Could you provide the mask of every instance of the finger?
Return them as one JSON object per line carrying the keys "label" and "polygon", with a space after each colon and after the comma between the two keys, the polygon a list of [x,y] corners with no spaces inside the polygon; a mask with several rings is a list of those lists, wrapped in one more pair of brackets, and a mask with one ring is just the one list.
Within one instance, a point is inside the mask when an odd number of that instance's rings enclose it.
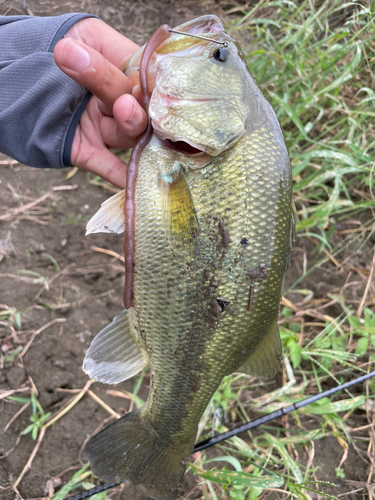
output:
{"label": "finger", "polygon": [[144,131],[147,125],[147,117],[145,112],[132,95],[125,94],[116,101],[113,108],[113,117],[106,116],[101,118],[100,125],[100,132],[104,142],[108,147],[119,148],[127,148],[134,147],[137,141],[138,136]]}
{"label": "finger", "polygon": [[137,141],[137,138],[130,137],[124,134],[116,121],[113,117],[103,116],[100,122],[100,133],[103,140],[106,145],[110,148],[118,148],[125,149],[134,147]]}
{"label": "finger", "polygon": [[133,96],[125,94],[116,101],[113,108],[113,114],[114,118],[106,116],[101,118],[100,125],[100,133],[106,145],[110,147],[119,148],[126,148],[133,147],[137,141],[138,137],[145,129],[147,125],[147,117],[145,111],[141,107]]}
{"label": "finger", "polygon": [[129,137],[138,137],[145,129],[147,125],[147,116],[144,110],[133,96],[128,94],[124,94],[117,99],[113,107],[113,116],[124,134]]}
{"label": "finger", "polygon": [[113,116],[113,107],[109,107],[103,102],[99,100],[98,101],[98,107],[101,112],[105,115],[111,117]]}
{"label": "finger", "polygon": [[[124,108],[124,115],[118,115],[118,119],[124,121],[129,121],[129,126],[133,127],[137,126],[142,115],[142,123],[140,127],[133,135],[138,135],[142,133],[147,124],[147,116],[143,109],[142,104],[143,99],[140,87],[140,85],[135,85],[132,89],[132,95],[135,99],[135,106],[139,105],[139,109],[134,108],[132,98],[129,94],[122,94],[116,102],[113,109],[109,110],[109,109],[103,102],[99,101],[98,104],[100,110],[107,116],[113,116],[114,110],[117,107]],[[134,119],[130,121],[130,115],[134,112]],[[119,111],[121,114],[121,109]],[[128,109],[131,111],[126,111]],[[124,99],[124,101],[120,100]]]}
{"label": "finger", "polygon": [[55,62],[61,70],[74,80],[87,88],[107,106],[108,110],[112,110],[113,104],[122,94],[131,93],[132,85],[128,78],[115,66],[106,59],[100,53],[88,46],[71,38],[60,40],[56,45],[54,52]]}
{"label": "finger", "polygon": [[122,189],[126,187],[126,182],[127,164],[106,148],[103,148],[87,160],[84,165],[81,164],[79,168],[90,172],[101,177],[116,186]]}
{"label": "finger", "polygon": [[81,41],[85,44],[91,47],[100,53],[110,62],[123,71],[126,62],[134,52],[138,50],[139,46],[135,43],[122,35],[99,19],[91,18],[86,18],[75,23],[66,33],[65,38],[74,38]]}

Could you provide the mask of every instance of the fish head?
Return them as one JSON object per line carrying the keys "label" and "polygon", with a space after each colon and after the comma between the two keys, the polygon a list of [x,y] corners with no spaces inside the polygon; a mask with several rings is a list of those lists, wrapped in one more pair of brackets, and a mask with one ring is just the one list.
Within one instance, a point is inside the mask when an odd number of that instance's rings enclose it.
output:
{"label": "fish head", "polygon": [[[249,110],[248,101],[247,70],[239,48],[234,39],[225,32],[224,27],[219,18],[213,15],[207,15],[181,25],[174,29],[185,33],[202,37],[198,38],[184,34],[171,33],[170,37],[158,47],[150,61],[147,72],[149,90],[151,94],[149,113],[154,131],[159,138],[175,142],[180,141],[186,143],[196,150],[205,152],[212,156],[216,156],[233,145],[245,133]],[[135,84],[143,47],[130,59],[126,73]]]}

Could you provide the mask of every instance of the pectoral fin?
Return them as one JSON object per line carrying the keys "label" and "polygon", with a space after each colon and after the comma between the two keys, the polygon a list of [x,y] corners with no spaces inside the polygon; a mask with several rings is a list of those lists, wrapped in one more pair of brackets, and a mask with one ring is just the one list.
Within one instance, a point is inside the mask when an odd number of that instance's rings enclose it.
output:
{"label": "pectoral fin", "polygon": [[147,355],[141,345],[142,343],[134,326],[134,310],[132,308],[122,312],[94,338],[86,354],[83,365],[83,370],[91,378],[104,383],[111,384],[115,384],[127,379],[135,375],[144,367],[148,365]]}
{"label": "pectoral fin", "polygon": [[110,198],[103,203],[98,211],[89,221],[86,228],[86,235],[93,233],[99,233],[99,232],[120,234],[124,232],[125,228],[124,211],[125,195],[125,191],[121,191]]}
{"label": "pectoral fin", "polygon": [[187,250],[190,255],[194,256],[196,248],[199,229],[198,221],[190,190],[182,168],[178,163],[170,173],[160,175],[161,181],[163,211],[163,219],[164,229],[171,246],[178,251]]}
{"label": "pectoral fin", "polygon": [[241,366],[238,370],[239,372],[265,379],[273,377],[277,372],[279,370],[282,352],[281,342],[277,324],[277,320],[275,320],[271,328],[260,342],[253,353],[249,357]]}

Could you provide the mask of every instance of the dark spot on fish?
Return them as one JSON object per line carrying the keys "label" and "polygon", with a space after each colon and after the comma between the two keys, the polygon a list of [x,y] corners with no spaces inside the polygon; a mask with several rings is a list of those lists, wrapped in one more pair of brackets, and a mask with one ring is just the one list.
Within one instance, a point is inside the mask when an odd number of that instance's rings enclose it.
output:
{"label": "dark spot on fish", "polygon": [[198,236],[198,232],[195,228],[191,228],[190,231],[192,238],[195,238],[195,240]]}
{"label": "dark spot on fish", "polygon": [[219,286],[219,282],[217,281],[216,281],[215,277],[212,277],[210,281],[210,286],[215,288]]}
{"label": "dark spot on fish", "polygon": [[213,299],[210,304],[210,312],[211,316],[215,317],[215,319],[219,319],[222,309],[221,305],[218,303],[217,299]]}
{"label": "dark spot on fish", "polygon": [[189,377],[191,385],[191,390],[192,392],[196,392],[199,390],[201,381],[201,377],[199,373],[200,372],[192,371],[190,372],[189,373]]}
{"label": "dark spot on fish", "polygon": [[221,236],[222,244],[222,245],[225,249],[228,248],[229,244],[231,241],[231,240],[228,229],[227,229],[223,220],[220,220],[218,225],[219,231],[219,235]]}
{"label": "dark spot on fish", "polygon": [[186,361],[188,357],[186,350],[184,345],[181,346],[181,351],[182,351],[184,356],[183,357],[181,361],[183,367],[187,366],[186,365]]}
{"label": "dark spot on fish", "polygon": [[266,264],[262,263],[256,268],[252,269],[247,272],[247,277],[250,281],[255,282],[259,282],[263,280],[267,275],[268,271],[267,270]]}
{"label": "dark spot on fish", "polygon": [[251,285],[249,291],[248,305],[248,309],[249,313],[251,311],[253,299],[254,287],[255,286]]}
{"label": "dark spot on fish", "polygon": [[220,319],[222,311],[221,307],[216,299],[214,299],[210,302],[208,310],[205,316],[206,316],[206,322],[210,328],[216,329],[217,325],[217,324]]}
{"label": "dark spot on fish", "polygon": [[242,245],[248,245],[248,240],[247,238],[243,238],[240,243]]}
{"label": "dark spot on fish", "polygon": [[227,305],[228,306],[230,303],[230,301],[224,298],[220,297],[219,296],[216,300],[220,307],[222,312],[223,312]]}

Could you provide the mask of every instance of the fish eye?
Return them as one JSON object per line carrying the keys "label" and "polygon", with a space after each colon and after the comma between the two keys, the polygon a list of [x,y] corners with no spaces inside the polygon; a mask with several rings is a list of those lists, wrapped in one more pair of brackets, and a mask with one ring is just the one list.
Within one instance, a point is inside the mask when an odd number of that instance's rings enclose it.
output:
{"label": "fish eye", "polygon": [[230,50],[226,47],[220,47],[214,51],[213,54],[214,59],[220,62],[224,62],[229,58],[230,54]]}

